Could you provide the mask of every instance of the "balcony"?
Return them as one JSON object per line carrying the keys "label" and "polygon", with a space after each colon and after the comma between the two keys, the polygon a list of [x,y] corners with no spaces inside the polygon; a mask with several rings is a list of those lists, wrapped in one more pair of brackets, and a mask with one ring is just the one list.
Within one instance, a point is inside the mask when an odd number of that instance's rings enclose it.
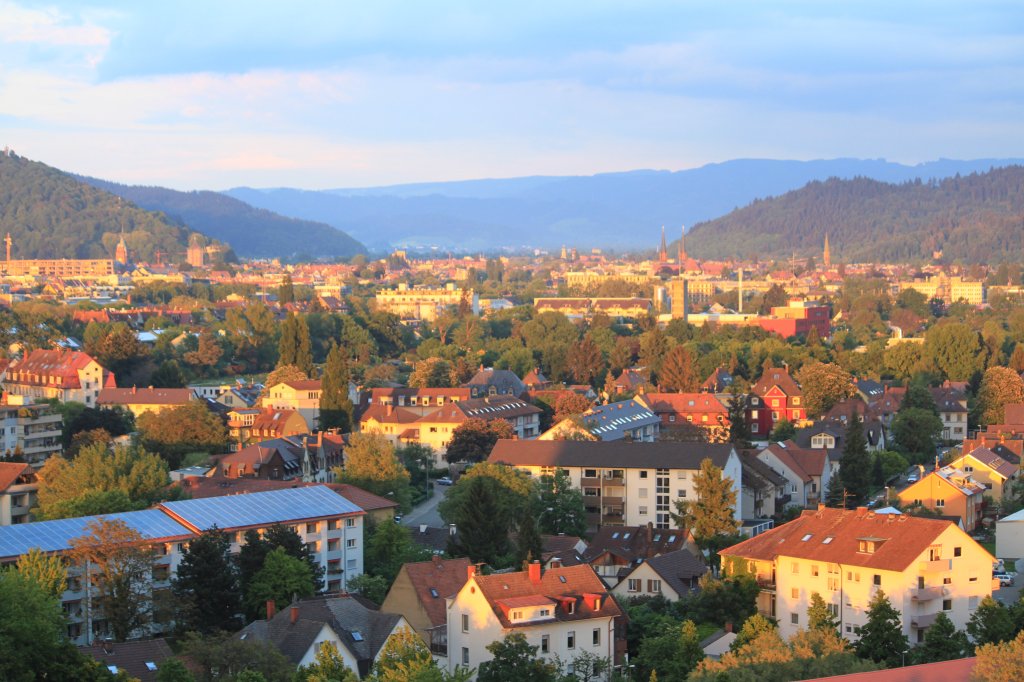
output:
{"label": "balcony", "polygon": [[911,599],[921,602],[928,601],[945,597],[947,593],[946,589],[940,586],[931,586],[933,587],[918,588],[911,591]]}
{"label": "balcony", "polygon": [[917,628],[929,628],[935,621],[940,612],[933,612],[935,613],[919,614],[913,615],[911,619],[911,624]]}
{"label": "balcony", "polygon": [[951,559],[938,559],[940,560],[924,561],[919,562],[919,571],[926,573],[949,571],[952,567],[952,563]]}
{"label": "balcony", "polygon": [[757,585],[762,591],[771,592],[776,592],[777,589],[775,579],[772,577],[759,575],[756,579]]}
{"label": "balcony", "polygon": [[622,506],[624,502],[624,498],[620,496],[618,497],[607,496],[603,496],[602,499],[603,504],[607,506],[614,506],[620,508],[620,512]]}
{"label": "balcony", "polygon": [[624,477],[618,476],[620,477],[606,477],[601,479],[604,487],[617,486],[624,486]]}
{"label": "balcony", "polygon": [[602,478],[596,477],[583,477],[581,480],[581,487],[600,487]]}

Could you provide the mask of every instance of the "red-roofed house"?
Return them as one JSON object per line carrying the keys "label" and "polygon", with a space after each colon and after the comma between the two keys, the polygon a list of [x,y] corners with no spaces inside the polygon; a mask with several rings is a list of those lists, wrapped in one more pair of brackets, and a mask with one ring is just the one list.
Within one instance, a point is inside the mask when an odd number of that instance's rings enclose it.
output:
{"label": "red-roofed house", "polygon": [[704,429],[707,433],[709,442],[728,442],[730,423],[728,417],[728,408],[712,393],[643,393],[634,398],[661,418],[661,428],[665,430],[688,424]]}
{"label": "red-roofed house", "polygon": [[7,369],[3,387],[9,394],[27,396],[37,400],[56,399],[62,402],[79,402],[95,408],[101,389],[116,387],[115,376],[86,353],[78,351],[37,349],[32,351]]}
{"label": "red-roofed house", "polygon": [[0,525],[10,525],[28,522],[32,520],[30,510],[36,506],[36,496],[38,485],[35,469],[28,463],[0,462]]}
{"label": "red-roofed house", "polygon": [[861,507],[854,511],[821,507],[803,512],[799,518],[721,551],[725,572],[753,571],[761,588],[757,604],[760,613],[776,619],[784,639],[807,627],[807,610],[812,594],[820,594],[840,624],[841,635],[856,640],[856,628],[866,624],[868,603],[881,589],[901,616],[902,628],[911,643],[920,642],[939,613],[945,613],[958,629],[963,629],[983,598],[992,594],[992,556],[951,521],[899,514],[877,514]]}
{"label": "red-roofed house", "polygon": [[277,410],[297,410],[313,429],[318,428],[319,413],[320,409],[321,385],[320,380],[298,380],[284,382],[268,387],[268,393],[262,402],[262,407]]}
{"label": "red-roofed house", "polygon": [[823,449],[809,449],[801,448],[791,441],[773,443],[756,455],[758,459],[787,480],[787,487],[783,495],[789,497],[788,503],[804,507],[817,505],[827,487],[831,472],[827,451]]}
{"label": "red-roofed house", "polygon": [[106,388],[102,389],[97,399],[97,407],[119,407],[130,411],[137,417],[148,412],[158,413],[169,408],[185,405],[195,397],[189,388],[155,388],[151,386],[147,388],[139,388],[133,386],[129,388]]}
{"label": "red-roofed house", "polygon": [[477,573],[474,566],[469,566],[467,582],[447,604],[448,669],[453,672],[457,666],[476,668],[493,657],[486,646],[514,632],[521,632],[530,644],[538,647],[537,655],[546,660],[567,664],[585,653],[589,658],[605,659],[617,664],[625,650],[625,627],[623,611],[593,570],[587,564],[543,570],[535,561],[525,571],[484,576]]}
{"label": "red-roofed house", "polygon": [[991,493],[995,500],[1001,500],[1007,488],[1007,484],[1018,478],[1020,470],[1017,464],[1009,461],[986,447],[978,447],[949,462],[949,466],[959,469],[972,476],[975,481],[985,486]]}
{"label": "red-roofed house", "polygon": [[752,435],[755,439],[765,437],[772,431],[776,422],[786,419],[798,427],[807,424],[807,414],[803,402],[801,389],[785,368],[766,367],[757,383],[752,387],[746,412],[747,419]]}

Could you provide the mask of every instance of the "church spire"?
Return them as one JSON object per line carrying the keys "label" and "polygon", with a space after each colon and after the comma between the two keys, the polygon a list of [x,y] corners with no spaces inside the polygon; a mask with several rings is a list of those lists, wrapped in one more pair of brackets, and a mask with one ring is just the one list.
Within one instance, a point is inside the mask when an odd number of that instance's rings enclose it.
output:
{"label": "church spire", "polygon": [[658,260],[663,263],[667,261],[667,249],[664,224],[661,230],[661,240],[659,249],[658,254]]}
{"label": "church spire", "polygon": [[683,265],[687,258],[687,254],[685,248],[685,224],[681,228],[681,235],[679,243],[678,256],[678,261],[680,266],[684,266]]}
{"label": "church spire", "polygon": [[829,239],[827,232],[824,239],[823,262],[825,267],[828,268],[831,266],[831,257]]}

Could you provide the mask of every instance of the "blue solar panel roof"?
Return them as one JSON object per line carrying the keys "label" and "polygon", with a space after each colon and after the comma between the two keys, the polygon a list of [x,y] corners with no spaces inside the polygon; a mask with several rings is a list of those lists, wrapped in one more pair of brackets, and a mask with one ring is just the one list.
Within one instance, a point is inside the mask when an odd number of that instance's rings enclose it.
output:
{"label": "blue solar panel roof", "polygon": [[360,508],[326,486],[311,486],[281,490],[169,502],[160,505],[189,524],[201,530],[206,530],[216,525],[220,529],[267,525],[311,518],[335,516],[363,512]]}
{"label": "blue solar panel roof", "polygon": [[22,524],[7,526],[0,526],[0,557],[10,557],[24,554],[34,547],[47,552],[68,550],[72,539],[86,535],[89,531],[86,525],[97,519],[119,519],[148,539],[168,538],[194,535],[192,531],[158,509],[150,509],[141,511]]}

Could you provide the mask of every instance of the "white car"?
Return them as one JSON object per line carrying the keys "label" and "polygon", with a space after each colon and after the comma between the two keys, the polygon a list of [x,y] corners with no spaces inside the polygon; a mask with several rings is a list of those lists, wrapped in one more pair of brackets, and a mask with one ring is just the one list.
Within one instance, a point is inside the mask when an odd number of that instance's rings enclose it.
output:
{"label": "white car", "polygon": [[1006,573],[994,573],[993,578],[999,580],[1001,587],[1013,586],[1014,582],[1014,577]]}

